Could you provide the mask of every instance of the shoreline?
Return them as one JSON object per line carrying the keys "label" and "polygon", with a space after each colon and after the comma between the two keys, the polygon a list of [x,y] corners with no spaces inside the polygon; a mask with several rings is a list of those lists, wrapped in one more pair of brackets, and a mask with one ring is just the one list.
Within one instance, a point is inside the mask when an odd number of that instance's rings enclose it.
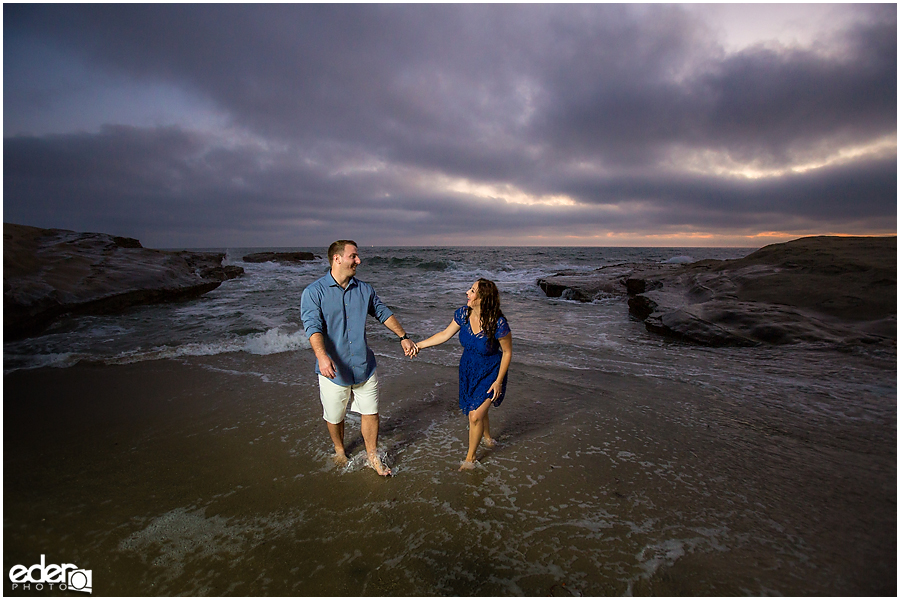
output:
{"label": "shoreline", "polygon": [[[492,431],[501,442],[497,451],[479,451],[481,466],[469,475],[455,471],[465,451],[465,421],[455,403],[456,368],[378,357],[383,390],[380,442],[396,475],[385,481],[361,465],[358,420],[347,419],[351,469],[341,472],[332,465],[308,351],[265,356],[202,357],[111,366],[81,364],[70,368],[17,371],[4,376],[4,568],[35,563],[45,553],[48,563],[70,562],[93,571],[94,592],[100,595],[506,595],[585,594],[721,595],[779,593],[790,595],[896,595],[896,424],[820,418],[811,429],[806,416],[731,402],[718,391],[683,383],[622,375],[517,366],[504,404],[491,412]],[[266,380],[272,369],[297,371],[294,379]]]}

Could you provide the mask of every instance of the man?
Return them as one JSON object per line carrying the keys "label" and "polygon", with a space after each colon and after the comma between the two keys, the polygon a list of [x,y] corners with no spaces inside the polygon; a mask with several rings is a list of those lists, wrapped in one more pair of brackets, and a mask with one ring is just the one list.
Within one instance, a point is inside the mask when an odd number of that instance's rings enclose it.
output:
{"label": "man", "polygon": [[361,415],[361,430],[370,466],[380,475],[386,476],[392,473],[383,465],[377,454],[379,418],[378,411],[378,381],[374,354],[367,344],[365,329],[367,315],[372,315],[397,335],[407,356],[414,352],[415,346],[397,319],[378,297],[371,285],[356,279],[356,271],[360,262],[357,244],[350,240],[337,240],[328,249],[329,273],[311,284],[303,291],[301,301],[301,315],[310,344],[316,356],[320,393],[327,428],[335,448],[334,462],[344,466],[347,462],[343,440],[345,415],[349,405]]}

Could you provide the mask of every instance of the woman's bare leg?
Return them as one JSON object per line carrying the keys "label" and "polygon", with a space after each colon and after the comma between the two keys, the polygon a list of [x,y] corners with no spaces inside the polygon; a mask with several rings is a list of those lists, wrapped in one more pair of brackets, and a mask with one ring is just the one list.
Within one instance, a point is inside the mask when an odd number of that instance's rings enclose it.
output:
{"label": "woman's bare leg", "polygon": [[491,437],[490,432],[489,415],[487,411],[486,411],[483,418],[483,436],[482,438],[486,447],[492,448],[496,445],[495,440]]}
{"label": "woman's bare leg", "polygon": [[469,412],[469,449],[466,457],[459,470],[473,469],[474,465],[475,459],[478,446],[484,434],[486,417],[492,401],[488,399],[478,408]]}

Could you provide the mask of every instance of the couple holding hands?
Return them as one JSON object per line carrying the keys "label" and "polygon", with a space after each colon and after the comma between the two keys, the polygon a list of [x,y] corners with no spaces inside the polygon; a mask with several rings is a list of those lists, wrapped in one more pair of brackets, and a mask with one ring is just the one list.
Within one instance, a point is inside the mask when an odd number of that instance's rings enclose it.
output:
{"label": "couple holding hands", "polygon": [[412,341],[391,311],[383,304],[371,286],[355,277],[360,261],[357,244],[350,240],[337,240],[328,249],[329,272],[303,290],[301,302],[301,315],[306,333],[316,357],[321,402],[327,427],[335,449],[335,462],[340,465],[347,463],[344,445],[344,417],[349,406],[361,415],[361,428],[370,466],[381,476],[392,474],[377,455],[378,423],[378,380],[374,354],[367,345],[365,331],[366,317],[371,314],[399,337],[406,356],[415,357],[420,350],[445,343],[459,332],[463,351],[459,367],[459,406],[469,419],[469,449],[459,470],[474,469],[477,448],[482,439],[489,448],[496,444],[490,435],[488,413],[491,406],[499,406],[504,397],[512,349],[512,338],[509,326],[500,309],[499,293],[495,283],[481,278],[468,289],[466,305],[459,308],[447,328],[418,343]]}

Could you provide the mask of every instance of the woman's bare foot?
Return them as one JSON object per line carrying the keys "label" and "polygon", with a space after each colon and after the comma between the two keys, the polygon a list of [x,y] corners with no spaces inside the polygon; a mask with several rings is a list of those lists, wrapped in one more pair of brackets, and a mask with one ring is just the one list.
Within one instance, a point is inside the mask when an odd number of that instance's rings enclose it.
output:
{"label": "woman's bare foot", "polygon": [[470,470],[474,469],[475,467],[475,462],[473,461],[463,461],[460,466],[459,471]]}
{"label": "woman's bare foot", "polygon": [[336,466],[341,467],[345,467],[348,463],[348,459],[344,453],[335,453],[332,458],[332,460]]}
{"label": "woman's bare foot", "polygon": [[484,436],[482,441],[486,448],[492,448],[496,447],[497,443],[496,440],[488,436]]}
{"label": "woman's bare foot", "polygon": [[391,476],[391,470],[383,465],[377,454],[368,454],[369,462],[369,466],[373,468],[380,476]]}

